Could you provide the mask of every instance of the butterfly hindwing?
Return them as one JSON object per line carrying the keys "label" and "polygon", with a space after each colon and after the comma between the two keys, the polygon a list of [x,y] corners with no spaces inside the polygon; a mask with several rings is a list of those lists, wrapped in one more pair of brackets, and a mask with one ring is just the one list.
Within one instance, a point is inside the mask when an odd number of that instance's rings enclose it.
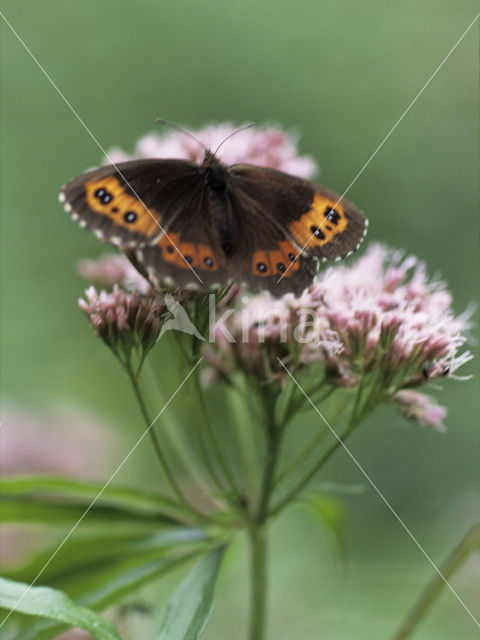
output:
{"label": "butterfly hindwing", "polygon": [[338,261],[350,255],[359,248],[368,228],[368,221],[360,210],[347,200],[340,199],[340,195],[317,185],[309,209],[291,222],[289,226],[290,232],[307,254],[315,256],[320,261],[334,260]]}
{"label": "butterfly hindwing", "polygon": [[299,294],[311,283],[316,270],[315,261],[310,257],[300,254],[299,247],[284,229],[277,219],[267,213],[272,203],[268,202],[269,194],[258,189],[258,185],[248,183],[248,181],[232,179],[235,188],[230,191],[231,210],[235,212],[236,232],[235,250],[229,260],[229,271],[231,279],[245,282],[252,291],[267,289],[276,297],[288,292]]}
{"label": "butterfly hindwing", "polygon": [[153,243],[137,250],[137,258],[149,272],[161,280],[178,286],[206,291],[214,287],[224,286],[228,279],[226,258],[215,232],[207,189],[199,182],[189,198],[185,200],[181,215],[173,218],[161,235]]}
{"label": "butterfly hindwing", "polygon": [[231,169],[232,176],[239,188],[249,191],[259,207],[283,229],[304,255],[312,256],[318,260],[334,260],[343,259],[358,248],[366,232],[368,223],[362,212],[354,205],[331,191],[305,180],[271,169],[262,168],[250,165],[233,165]]}

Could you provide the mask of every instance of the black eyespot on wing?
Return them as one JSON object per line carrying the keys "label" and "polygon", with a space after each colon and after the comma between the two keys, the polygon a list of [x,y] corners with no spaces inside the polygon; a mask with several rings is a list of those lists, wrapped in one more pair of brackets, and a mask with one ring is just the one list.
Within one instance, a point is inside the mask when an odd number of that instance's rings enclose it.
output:
{"label": "black eyespot on wing", "polygon": [[339,219],[340,221],[340,216],[338,212],[334,209],[329,207],[327,207],[324,214],[327,219],[335,225],[338,225]]}
{"label": "black eyespot on wing", "polygon": [[325,235],[321,229],[317,226],[312,226],[311,225],[310,230],[315,237],[319,239],[323,240],[325,239]]}
{"label": "black eyespot on wing", "polygon": [[112,199],[113,195],[105,189],[104,188],[100,188],[95,191],[95,196],[101,203],[105,205],[109,203]]}
{"label": "black eyespot on wing", "polygon": [[137,220],[137,216],[138,217],[136,213],[132,211],[129,211],[124,214],[124,220],[128,223],[133,223]]}

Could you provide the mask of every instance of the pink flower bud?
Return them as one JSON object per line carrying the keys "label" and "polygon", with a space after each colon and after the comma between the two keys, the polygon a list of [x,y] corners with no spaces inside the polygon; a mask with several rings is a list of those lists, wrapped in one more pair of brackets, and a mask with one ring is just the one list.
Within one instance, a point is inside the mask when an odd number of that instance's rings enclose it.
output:
{"label": "pink flower bud", "polygon": [[406,418],[415,420],[424,426],[440,431],[444,431],[445,427],[442,422],[447,414],[447,409],[437,404],[431,397],[413,390],[402,390],[395,394],[392,401]]}

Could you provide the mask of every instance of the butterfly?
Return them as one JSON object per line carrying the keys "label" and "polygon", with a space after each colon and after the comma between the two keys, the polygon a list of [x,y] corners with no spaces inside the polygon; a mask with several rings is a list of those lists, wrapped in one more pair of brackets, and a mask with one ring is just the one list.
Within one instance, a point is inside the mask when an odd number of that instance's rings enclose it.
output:
{"label": "butterfly", "polygon": [[333,192],[304,179],[272,169],[248,164],[225,165],[207,148],[202,164],[176,159],[143,159],[124,162],[89,171],[72,180],[60,191],[59,198],[65,208],[80,225],[127,253],[147,272],[166,284],[206,291],[223,286],[231,281],[246,284],[251,291],[269,290],[275,297],[291,291],[297,296],[312,283],[320,261],[341,260],[357,250],[366,233],[368,221],[356,206]]}

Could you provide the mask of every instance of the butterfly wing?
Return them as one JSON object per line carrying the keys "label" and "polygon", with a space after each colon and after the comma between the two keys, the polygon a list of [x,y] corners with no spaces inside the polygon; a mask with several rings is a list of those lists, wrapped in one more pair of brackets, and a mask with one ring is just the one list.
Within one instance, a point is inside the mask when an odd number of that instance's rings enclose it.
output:
{"label": "butterfly wing", "polygon": [[[247,283],[249,289],[254,291],[269,289],[276,295],[293,291],[298,294],[310,283],[315,272],[315,264],[312,258],[301,256],[297,257],[298,248],[286,235],[280,224],[264,212],[242,181],[238,184],[230,183],[226,193],[215,191],[205,182],[193,191],[190,202],[185,202],[181,215],[173,219],[168,226],[168,236],[161,235],[155,242],[138,250],[137,257],[147,270],[158,278],[182,287],[191,287],[206,291],[231,281]],[[173,241],[181,253],[174,252]],[[196,273],[194,279],[188,267]],[[285,272],[285,278],[278,277]]]}
{"label": "butterfly wing", "polygon": [[153,159],[129,161],[90,171],[70,181],[61,191],[59,197],[65,208],[80,225],[93,232],[101,239],[123,248],[143,246],[153,241],[167,229],[173,220],[181,214],[186,201],[198,191],[200,183],[198,165],[180,160],[169,160]]}
{"label": "butterfly wing", "polygon": [[229,258],[229,275],[231,279],[240,282],[245,282],[250,290],[255,291],[267,289],[276,296],[291,292],[298,295],[310,284],[316,271],[316,265],[313,258],[305,254],[300,254],[300,248],[285,228],[278,210],[282,208],[277,193],[271,191],[262,181],[263,176],[256,174],[251,176],[244,175],[232,175],[232,186],[229,190],[229,199],[235,222],[235,231],[234,250]]}
{"label": "butterfly wing", "polygon": [[305,180],[275,170],[249,165],[234,165],[230,169],[235,189],[248,193],[265,216],[270,219],[283,229],[286,235],[298,248],[302,255],[312,257],[319,261],[343,259],[358,249],[366,233],[368,222],[362,212],[353,204],[331,191]]}
{"label": "butterfly wing", "polygon": [[181,215],[173,218],[168,226],[168,233],[160,235],[153,244],[139,249],[136,253],[138,259],[147,270],[162,281],[186,288],[192,288],[204,291],[226,284],[229,278],[226,259],[214,227],[208,188],[203,184],[199,184],[188,199],[184,201]]}
{"label": "butterfly wing", "polygon": [[356,249],[365,235],[367,222],[362,213],[352,204],[329,191],[299,178],[273,170],[250,165],[235,165],[229,168],[226,192],[220,196],[217,189],[204,180],[200,166],[181,160],[154,160],[131,161],[90,171],[69,182],[60,192],[60,199],[73,218],[100,238],[125,250],[136,248],[138,260],[161,280],[169,280],[178,286],[187,287],[194,285],[201,290],[223,285],[229,280],[247,283],[251,290],[269,289],[275,296],[290,292],[299,293],[311,283],[316,270],[316,260],[341,259]]}
{"label": "butterfly wing", "polygon": [[[233,281],[246,283],[251,291],[268,289],[275,297],[290,292],[300,294],[311,282],[317,269],[317,260],[342,259],[358,247],[366,231],[366,219],[354,205],[346,201],[338,204],[338,195],[304,180],[277,171],[249,165],[236,165],[229,168],[227,193],[225,197],[212,192],[208,185],[199,186],[192,194],[192,200],[168,227],[169,238],[161,235],[153,245],[142,248],[137,257],[151,272],[180,286],[194,286],[204,290]],[[227,250],[219,219],[231,238],[232,250]],[[170,240],[175,242],[186,260],[173,250]],[[195,271],[196,282],[187,269],[188,265]]]}

